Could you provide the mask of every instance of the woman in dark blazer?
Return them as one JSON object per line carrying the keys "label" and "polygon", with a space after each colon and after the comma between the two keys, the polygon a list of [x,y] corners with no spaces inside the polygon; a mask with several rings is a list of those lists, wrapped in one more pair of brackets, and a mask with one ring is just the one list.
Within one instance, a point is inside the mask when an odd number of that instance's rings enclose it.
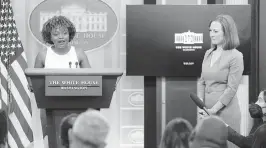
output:
{"label": "woman in dark blazer", "polygon": [[254,135],[254,140],[252,146],[252,148],[266,148],[266,143],[265,139],[266,135],[266,124],[264,124],[260,126],[256,131]]}
{"label": "woman in dark blazer", "polygon": [[[201,76],[198,82],[198,95],[203,101],[207,107],[209,113],[214,114],[219,116],[231,127],[236,131],[240,132],[241,113],[236,94],[240,81],[241,83],[242,74],[244,69],[243,56],[241,52],[236,49],[239,45],[239,40],[237,28],[234,21],[232,17],[228,15],[218,15],[215,20],[210,22],[209,28],[209,32],[211,40],[211,49],[206,51],[202,65],[202,71]],[[234,145],[230,143],[228,146],[230,148],[234,147]]]}

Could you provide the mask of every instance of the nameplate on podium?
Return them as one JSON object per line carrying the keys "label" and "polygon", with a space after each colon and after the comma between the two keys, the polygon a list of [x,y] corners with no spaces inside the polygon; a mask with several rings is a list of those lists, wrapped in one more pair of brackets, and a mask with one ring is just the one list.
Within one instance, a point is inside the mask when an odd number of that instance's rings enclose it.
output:
{"label": "nameplate on podium", "polygon": [[64,76],[57,75],[53,76],[45,76],[45,96],[102,96],[102,76]]}

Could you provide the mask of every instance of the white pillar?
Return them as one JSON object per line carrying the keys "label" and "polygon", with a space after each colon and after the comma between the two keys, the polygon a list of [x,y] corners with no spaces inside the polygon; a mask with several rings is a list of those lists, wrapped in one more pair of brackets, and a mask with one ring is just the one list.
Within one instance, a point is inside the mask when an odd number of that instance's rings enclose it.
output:
{"label": "white pillar", "polygon": [[[249,86],[248,81],[249,77],[250,76],[246,75],[244,77],[243,75],[242,81],[238,89],[237,95],[239,100],[239,103],[241,111],[241,134],[244,135],[248,135],[248,134],[250,130],[251,126],[249,126],[252,120],[249,114],[248,108],[249,100]],[[230,5],[246,5],[248,4],[248,0],[226,0],[225,3],[225,4]]]}

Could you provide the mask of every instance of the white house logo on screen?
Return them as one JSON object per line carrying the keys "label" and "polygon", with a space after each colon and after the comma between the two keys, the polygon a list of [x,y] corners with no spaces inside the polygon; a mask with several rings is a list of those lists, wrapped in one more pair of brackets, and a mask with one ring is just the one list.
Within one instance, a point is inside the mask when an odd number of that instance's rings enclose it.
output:
{"label": "white house logo on screen", "polygon": [[30,16],[29,22],[29,26],[31,31],[38,41],[43,42],[41,31],[45,22],[54,16],[62,15],[68,18],[74,25],[76,29],[76,33],[75,37],[70,44],[75,47],[81,49],[86,50],[90,50],[97,49],[109,43],[115,35],[118,29],[118,20],[116,15],[114,11],[108,4],[103,1],[99,0],[74,0],[76,1],[70,0],[45,0],[37,6],[32,12]]}
{"label": "white house logo on screen", "polygon": [[197,33],[191,32],[189,29],[188,32],[179,33],[175,33],[175,43],[178,44],[192,44],[203,43],[203,33]]}

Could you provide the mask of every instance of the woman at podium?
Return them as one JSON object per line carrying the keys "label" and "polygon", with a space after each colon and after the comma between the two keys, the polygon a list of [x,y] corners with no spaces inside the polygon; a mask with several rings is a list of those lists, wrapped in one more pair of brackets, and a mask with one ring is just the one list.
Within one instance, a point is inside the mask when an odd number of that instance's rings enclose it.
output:
{"label": "woman at podium", "polygon": [[63,16],[54,16],[46,22],[44,24],[42,30],[42,36],[45,43],[51,45],[44,50],[39,52],[36,58],[35,63],[35,68],[89,68],[91,67],[84,51],[82,50],[75,49],[75,47],[69,44],[73,39],[75,37],[76,31],[74,24],[67,18]]}
{"label": "woman at podium", "polygon": [[[208,112],[219,116],[231,127],[238,132],[240,132],[241,113],[236,93],[238,89],[239,84],[241,80],[243,71],[244,70],[243,57],[242,53],[235,49],[240,45],[239,40],[237,28],[234,21],[232,17],[228,15],[218,15],[215,20],[210,22],[209,29],[209,33],[211,40],[211,49],[206,51],[202,65],[202,71],[201,76],[198,82],[198,95],[203,101],[208,109]],[[229,147],[234,147],[233,144],[229,144]],[[202,113],[202,110],[198,111]]]}

